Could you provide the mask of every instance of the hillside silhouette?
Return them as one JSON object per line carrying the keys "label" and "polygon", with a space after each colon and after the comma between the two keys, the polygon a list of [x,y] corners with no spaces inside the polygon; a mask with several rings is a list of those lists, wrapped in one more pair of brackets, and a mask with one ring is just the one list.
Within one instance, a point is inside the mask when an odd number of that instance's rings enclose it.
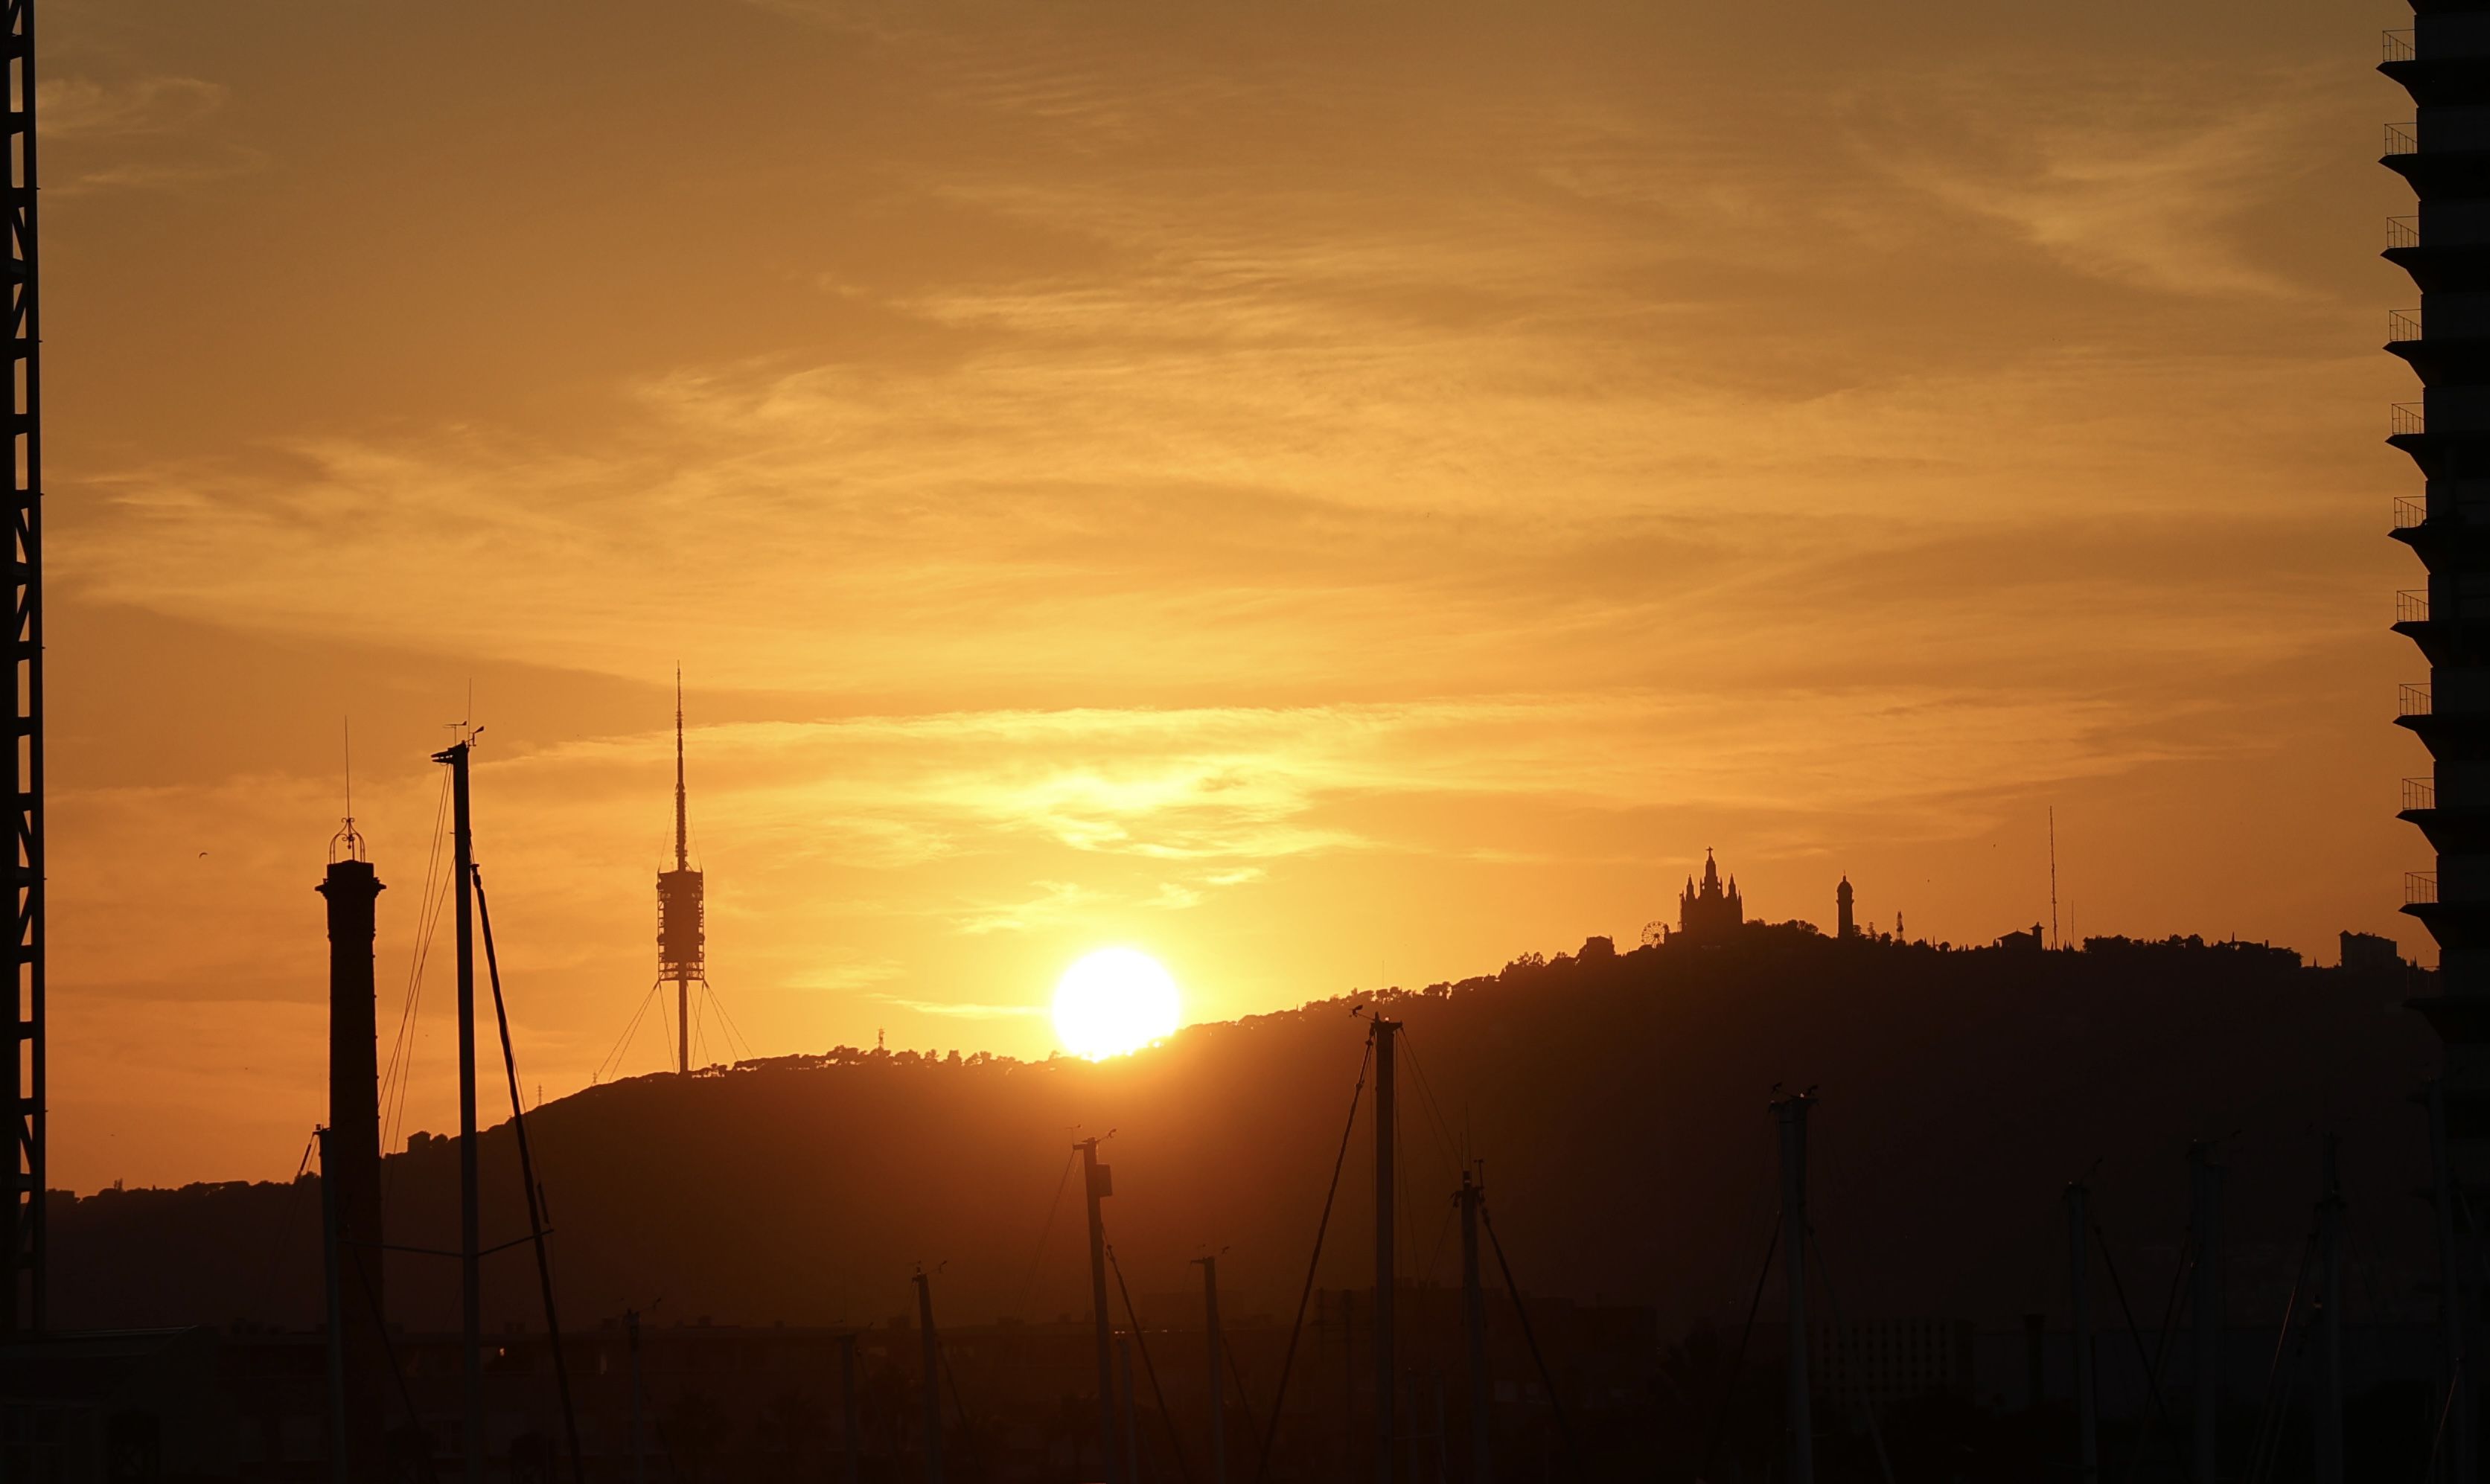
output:
{"label": "hillside silhouette", "polygon": [[[1327,999],[1288,1012],[1192,1027],[1144,1053],[1098,1064],[847,1049],[598,1086],[530,1112],[565,1313],[582,1324],[654,1305],[659,1323],[874,1323],[908,1311],[913,1265],[935,1269],[946,1321],[1086,1313],[1077,1182],[1063,1181],[1072,1139],[1112,1130],[1107,1227],[1144,1317],[1199,1289],[1190,1258],[1217,1249],[1232,1314],[1291,1313],[1363,1052],[1362,1003],[1404,1021],[1401,1105],[1403,1275],[1453,1281],[1458,1254],[1443,1237],[1459,1145],[1483,1159],[1494,1217],[1522,1288],[1544,1296],[1654,1305],[1665,1335],[1701,1318],[1734,1325],[1746,1306],[1775,1208],[1771,1088],[1818,1088],[1812,1165],[1816,1225],[1853,1317],[1928,1314],[1997,1323],[2064,1308],[2062,1185],[2091,1169],[2096,1210],[2130,1289],[2157,1298],[2186,1221],[2185,1152],[2191,1139],[2222,1140],[2229,1306],[2241,1317],[2279,1313],[2316,1192],[2320,1130],[2339,1133],[2361,1317],[2425,1309],[2417,1290],[2429,1266],[2422,1122],[2408,1099],[2436,1047],[2405,998],[2429,986],[2418,971],[2312,969],[2256,945],[2099,943],[2080,954],[1831,940],[1805,928],[1752,926],[1718,947],[1676,942],[1616,955],[1607,943],[1459,984]],[[316,1175],[296,1182],[54,1195],[54,1319],[65,1327],[317,1324],[322,1293]],[[455,1247],[456,1148],[430,1138],[387,1160],[390,1241],[406,1246]],[[1362,1108],[1320,1277],[1324,1287],[1363,1286],[1371,1254],[1371,1133]],[[455,1263],[398,1253],[387,1274],[393,1319],[412,1330],[455,1328]],[[526,1232],[509,1127],[483,1134],[487,1245]],[[488,1260],[488,1322],[536,1324],[533,1269],[519,1250]]]}

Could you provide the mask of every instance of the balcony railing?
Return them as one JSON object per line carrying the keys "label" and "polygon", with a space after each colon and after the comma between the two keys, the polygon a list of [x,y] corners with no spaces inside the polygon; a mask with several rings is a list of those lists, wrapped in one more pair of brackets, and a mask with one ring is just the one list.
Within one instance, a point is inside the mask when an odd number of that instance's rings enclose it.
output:
{"label": "balcony railing", "polygon": [[2400,589],[2396,593],[2396,623],[2425,623],[2429,621],[2431,606],[2429,591],[2425,589]]}
{"label": "balcony railing", "polygon": [[2398,497],[2393,499],[2392,528],[2396,530],[2412,529],[2426,523],[2428,513],[2426,499],[2408,497]]}
{"label": "balcony railing", "polygon": [[2418,154],[2417,124],[2413,122],[2387,124],[2384,128],[2384,154],[2388,156]]}
{"label": "balcony railing", "polygon": [[2389,249],[2415,247],[2419,245],[2420,236],[2417,217],[2388,217],[2387,228],[2387,244]]}
{"label": "balcony railing", "polygon": [[2425,409],[2422,403],[2398,403],[2390,405],[2390,436],[2422,435],[2425,431]]}
{"label": "balcony railing", "polygon": [[2398,702],[2399,716],[2406,717],[2433,715],[2431,688],[2423,684],[2404,683],[2399,688]]}
{"label": "balcony railing", "polygon": [[2409,29],[2391,29],[2382,32],[2381,46],[2382,62],[2389,63],[2413,60],[2416,55],[2413,30]]}
{"label": "balcony railing", "polygon": [[2392,341],[2411,341],[2422,338],[2421,311],[2418,309],[2390,311],[2388,320],[2388,340]]}
{"label": "balcony railing", "polygon": [[2434,779],[2425,777],[2409,777],[2402,780],[2402,809],[2407,812],[2434,810]]}
{"label": "balcony railing", "polygon": [[2405,876],[2405,900],[2407,905],[2433,904],[2439,900],[2437,875],[2433,872],[2408,871]]}

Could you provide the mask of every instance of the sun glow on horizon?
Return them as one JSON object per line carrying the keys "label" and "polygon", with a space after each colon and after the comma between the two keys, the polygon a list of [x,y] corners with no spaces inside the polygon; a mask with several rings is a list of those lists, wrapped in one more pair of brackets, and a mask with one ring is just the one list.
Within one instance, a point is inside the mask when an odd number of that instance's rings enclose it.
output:
{"label": "sun glow on horizon", "polygon": [[1070,1053],[1095,1062],[1128,1053],[1173,1034],[1179,1025],[1180,1010],[1178,988],[1167,970],[1147,955],[1132,948],[1116,947],[1092,952],[1073,963],[1058,980],[1053,1006],[1053,1020],[1060,1043]]}

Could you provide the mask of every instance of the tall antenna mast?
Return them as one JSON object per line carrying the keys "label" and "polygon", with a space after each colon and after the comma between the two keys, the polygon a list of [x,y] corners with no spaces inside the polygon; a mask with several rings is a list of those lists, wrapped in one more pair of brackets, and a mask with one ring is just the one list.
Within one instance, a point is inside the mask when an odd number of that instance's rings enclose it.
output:
{"label": "tall antenna mast", "polygon": [[688,1073],[692,1052],[689,1018],[692,986],[697,984],[706,990],[704,877],[688,864],[687,800],[684,765],[684,728],[680,668],[677,668],[677,773],[675,794],[675,867],[658,874],[659,921],[659,981],[676,986],[677,1073]]}
{"label": "tall antenna mast", "polygon": [[2048,843],[2051,919],[2051,938],[2050,947],[2054,950],[2060,947],[2058,914],[2059,910],[2057,873],[2054,844],[2054,807],[2050,806],[2048,813]]}
{"label": "tall antenna mast", "polygon": [[681,674],[679,665],[677,676],[676,738],[677,742],[677,774],[675,794],[676,844],[676,870],[680,871],[688,869],[687,846],[687,813],[684,758],[684,729]]}

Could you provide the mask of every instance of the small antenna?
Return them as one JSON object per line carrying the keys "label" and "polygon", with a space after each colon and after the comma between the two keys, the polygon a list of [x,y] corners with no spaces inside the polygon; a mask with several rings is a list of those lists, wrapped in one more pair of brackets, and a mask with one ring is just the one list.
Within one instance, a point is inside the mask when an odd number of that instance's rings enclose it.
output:
{"label": "small antenna", "polygon": [[2055,951],[2059,946],[2057,866],[2054,843],[2054,806],[2048,810],[2048,842],[2051,917],[2051,947]]}
{"label": "small antenna", "polygon": [[367,859],[364,841],[356,828],[352,792],[351,750],[351,718],[341,718],[343,744],[344,802],[345,810],[341,828],[333,838],[329,851],[330,863],[333,865],[340,859],[362,861]]}

